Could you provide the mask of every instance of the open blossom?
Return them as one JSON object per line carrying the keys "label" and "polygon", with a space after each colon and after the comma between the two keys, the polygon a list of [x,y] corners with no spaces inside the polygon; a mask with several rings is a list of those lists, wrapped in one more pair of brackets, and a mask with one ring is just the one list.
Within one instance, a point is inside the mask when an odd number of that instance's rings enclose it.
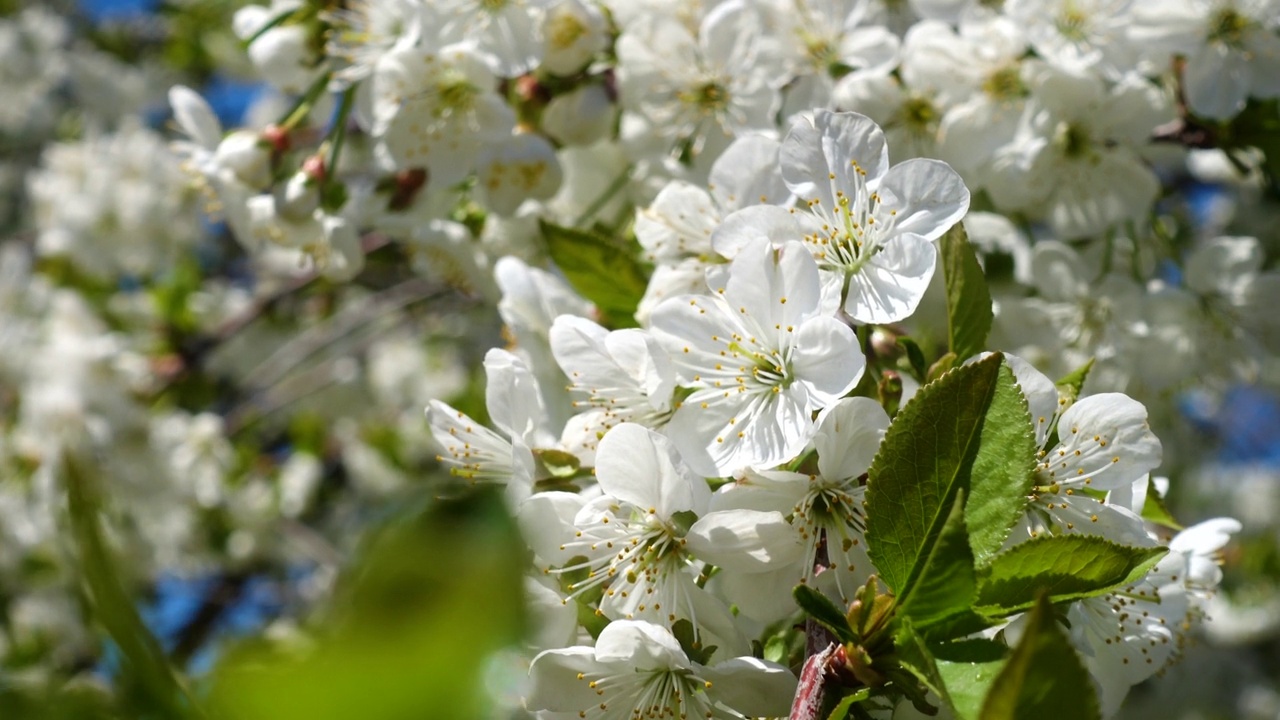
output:
{"label": "open blossom", "polygon": [[903,319],[915,311],[935,269],[937,252],[933,242],[963,217],[969,206],[969,193],[959,175],[942,161],[915,158],[891,167],[884,134],[872,119],[856,113],[834,113],[820,110],[795,120],[781,148],[782,174],[788,186],[808,211],[794,213],[806,244],[817,261],[823,286],[838,294],[845,286],[844,312],[862,323],[887,323]]}
{"label": "open blossom", "polygon": [[1280,95],[1280,38],[1277,34],[1280,3],[1275,0],[1147,0],[1135,4],[1133,38],[1145,48],[1163,53],[1183,55],[1186,60],[1182,73],[1182,86],[1188,107],[1195,114],[1215,120],[1228,120],[1244,108],[1247,97],[1274,98]]}
{"label": "open blossom", "polygon": [[750,657],[738,657],[707,666],[691,661],[674,636],[664,628],[642,621],[620,621],[611,622],[601,633],[594,647],[573,647],[544,651],[535,658],[530,668],[534,689],[527,701],[528,709],[562,712],[592,720],[633,720],[638,717],[665,718],[715,718],[726,719],[785,715],[796,686],[796,678],[783,666]]}
{"label": "open blossom", "polygon": [[[795,534],[761,534],[756,537],[774,543],[768,553],[779,561],[766,567],[746,568],[746,572],[727,566],[716,579],[719,587],[727,596],[735,598],[742,612],[765,622],[773,622],[795,611],[791,590],[797,583],[813,583],[848,605],[857,589],[873,571],[866,549],[865,485],[861,484],[889,425],[889,417],[877,401],[865,397],[844,398],[821,414],[813,443],[818,456],[816,473],[811,474],[778,470],[748,470],[713,496],[712,507],[719,509],[734,508],[778,511],[786,516]],[[825,547],[825,570],[819,575],[814,571],[819,547]],[[712,555],[711,560],[724,565]]]}
{"label": "open blossom", "polygon": [[564,492],[538,493],[523,504],[520,522],[537,556],[552,564],[547,573],[562,574],[586,570],[586,578],[568,585],[571,599],[598,588],[604,590],[598,609],[610,619],[646,619],[669,628],[682,618],[691,621],[696,635],[719,647],[743,649],[747,647],[727,607],[697,583],[709,555],[728,558],[732,567],[765,567],[776,561],[776,535],[790,532],[780,512],[736,510],[707,513],[710,492],[706,483],[683,463],[670,440],[637,424],[624,423],[610,430],[600,442],[596,470],[600,493],[594,500]]}
{"label": "open blossom", "polygon": [[793,241],[777,248],[762,240],[741,250],[730,266],[726,285],[714,295],[674,297],[655,308],[651,321],[653,334],[672,357],[683,383],[693,388],[665,429],[692,468],[707,476],[725,476],[747,466],[772,466],[795,457],[810,439],[813,431],[812,413],[836,401],[856,384],[866,365],[853,330],[830,315],[834,308],[823,301],[817,265],[804,245]]}
{"label": "open blossom", "polygon": [[551,350],[564,373],[570,380],[572,391],[586,395],[585,399],[574,401],[574,407],[588,407],[600,417],[593,424],[603,432],[621,422],[632,422],[654,428],[661,427],[673,413],[676,373],[671,361],[649,332],[637,329],[610,331],[587,319],[571,315],[562,315],[554,321],[550,331]]}
{"label": "open blossom", "polygon": [[1032,537],[1042,532],[1101,535],[1126,544],[1150,545],[1141,518],[1129,509],[1091,497],[1091,492],[1127,491],[1161,463],[1162,445],[1149,428],[1145,406],[1121,393],[1100,393],[1069,403],[1060,396],[1052,381],[1020,358],[1005,355],[1027,401],[1038,447],[1035,486],[1022,526]]}
{"label": "open blossom", "polygon": [[1072,604],[1066,611],[1071,637],[1098,689],[1103,716],[1114,716],[1130,687],[1160,671],[1179,657],[1193,621],[1203,618],[1206,603],[1221,581],[1218,553],[1241,527],[1238,521],[1226,517],[1206,521],[1182,531],[1170,541],[1168,554],[1141,580],[1131,586]]}
{"label": "open blossom", "polygon": [[752,4],[737,0],[730,0],[706,14],[695,34],[671,16],[653,13],[627,27],[618,40],[619,82],[623,106],[640,114],[650,124],[649,133],[662,138],[668,144],[658,152],[686,152],[691,159],[714,149],[708,161],[718,154],[734,136],[750,129],[772,129],[779,99],[763,35],[762,19]]}

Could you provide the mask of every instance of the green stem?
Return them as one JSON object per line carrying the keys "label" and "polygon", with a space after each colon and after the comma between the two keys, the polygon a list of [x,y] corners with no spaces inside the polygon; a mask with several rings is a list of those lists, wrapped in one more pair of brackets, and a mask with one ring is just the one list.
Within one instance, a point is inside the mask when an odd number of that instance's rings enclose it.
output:
{"label": "green stem", "polygon": [[338,161],[344,144],[349,115],[353,106],[356,85],[352,85],[343,92],[333,130],[332,146],[327,164],[326,182],[331,182],[336,172]]}
{"label": "green stem", "polygon": [[631,169],[629,165],[605,190],[601,195],[596,198],[572,224],[571,227],[580,228],[587,221],[594,217],[619,191],[625,187],[630,178]]}
{"label": "green stem", "polygon": [[123,583],[115,561],[104,539],[98,512],[100,502],[97,488],[76,457],[67,452],[63,465],[72,535],[79,555],[81,577],[86,587],[95,619],[103,626],[119,648],[127,666],[134,671],[142,688],[164,717],[181,718],[202,715],[180,681],[178,673],[170,664],[159,643],[142,621]]}
{"label": "green stem", "polygon": [[316,101],[327,87],[330,80],[330,73],[326,72],[319,76],[278,124],[282,130],[291,130],[308,116]]}

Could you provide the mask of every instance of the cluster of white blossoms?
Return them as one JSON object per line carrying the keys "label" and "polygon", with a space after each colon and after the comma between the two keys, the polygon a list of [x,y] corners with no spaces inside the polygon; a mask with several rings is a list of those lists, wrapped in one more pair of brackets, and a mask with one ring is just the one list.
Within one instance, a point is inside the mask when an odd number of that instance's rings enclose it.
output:
{"label": "cluster of white blossoms", "polygon": [[[775,663],[747,655],[760,632],[796,614],[791,587],[810,583],[845,605],[876,570],[867,553],[864,481],[891,419],[879,401],[852,394],[867,368],[856,329],[910,316],[936,268],[936,239],[963,216],[970,199],[962,181],[945,163],[916,159],[890,166],[883,131],[865,115],[820,111],[797,119],[775,151],[784,204],[762,203],[707,223],[703,287],[659,293],[641,328],[608,330],[593,322],[556,278],[513,261],[504,272],[529,276],[503,303],[541,311],[502,315],[520,341],[518,351],[492,350],[486,358],[488,411],[500,433],[439,402],[428,413],[444,462],[469,483],[504,483],[535,557],[536,602],[585,607],[609,622],[593,641],[582,627],[534,657],[528,710],[578,713],[580,717],[686,716],[745,717],[780,715],[789,707],[795,677]],[[1150,431],[1144,406],[1119,392],[1090,395],[1070,404],[1050,379],[1019,358],[1009,357],[1035,427],[1038,456],[1033,495],[1009,545],[1046,534],[1089,534],[1133,546],[1154,547],[1163,540],[1141,517],[1151,473],[1161,464],[1161,443]],[[1095,679],[1105,714],[1114,714],[1129,687],[1161,670],[1175,657],[1221,576],[1211,559],[1240,524],[1224,518],[1173,537],[1170,552],[1140,583],[1070,606],[1071,636]],[[554,422],[551,407],[566,401],[561,387],[540,385],[537,365],[551,356],[562,371],[574,416]],[[709,663],[694,663],[674,638],[685,622],[698,648],[717,648]],[[645,225],[655,255],[674,244],[669,224]]]}

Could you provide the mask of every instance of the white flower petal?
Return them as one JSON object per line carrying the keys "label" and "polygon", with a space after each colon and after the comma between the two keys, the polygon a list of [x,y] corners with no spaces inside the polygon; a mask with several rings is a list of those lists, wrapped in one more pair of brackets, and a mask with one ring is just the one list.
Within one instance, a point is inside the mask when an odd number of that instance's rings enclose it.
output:
{"label": "white flower petal", "polygon": [[1089,486],[1101,490],[1110,490],[1132,482],[1160,465],[1162,446],[1148,426],[1146,408],[1140,403],[1120,393],[1104,393],[1079,400],[1062,415],[1058,426],[1059,446],[1049,452],[1044,462],[1057,479],[1065,482],[1084,477],[1093,479]]}
{"label": "white flower petal", "polygon": [[866,362],[853,330],[842,322],[830,317],[816,317],[806,321],[797,329],[792,348],[791,366],[796,379],[808,388],[811,402],[818,406],[824,406],[837,400],[855,386],[865,370]]}
{"label": "white flower petal", "polygon": [[833,186],[846,191],[862,183],[853,177],[865,172],[867,181],[877,180],[889,169],[888,151],[881,128],[868,117],[855,113],[834,113],[824,110],[814,111],[812,118],[801,116],[794,120],[779,152],[783,177],[789,189],[802,199],[816,199],[826,208],[836,208]]}
{"label": "white flower petal", "polygon": [[927,289],[936,267],[937,249],[931,241],[916,235],[901,235],[894,238],[860,270],[849,277],[848,294],[845,301],[845,311],[858,322],[870,324],[883,324],[902,320],[914,313]]}
{"label": "white flower petal", "polygon": [[825,410],[819,419],[814,442],[818,455],[819,474],[830,480],[845,480],[859,477],[868,470],[890,423],[888,415],[877,401],[864,397],[844,398]]}
{"label": "white flower petal", "polygon": [[707,691],[709,696],[749,717],[781,717],[787,714],[798,683],[790,670],[778,664],[750,657],[738,657],[703,669],[702,676],[712,684]]}
{"label": "white flower petal", "polygon": [[778,511],[766,512],[746,510],[725,510],[706,514],[693,524],[685,537],[688,548],[697,558],[729,570],[745,572],[762,572],[781,567],[790,567],[801,561],[803,545],[797,532]]}
{"label": "white flower petal", "polygon": [[667,518],[680,511],[704,512],[710,498],[710,491],[703,479],[694,475],[684,464],[667,438],[634,423],[622,423],[608,432],[598,446],[596,476],[602,490],[607,494],[646,510],[652,509],[659,517]]}
{"label": "white flower petal", "polygon": [[970,202],[970,193],[959,174],[947,164],[937,160],[917,158],[900,163],[889,169],[876,189],[883,198],[877,217],[885,221],[886,211],[897,211],[890,220],[894,233],[913,233],[930,240],[938,238],[963,217],[968,210]]}

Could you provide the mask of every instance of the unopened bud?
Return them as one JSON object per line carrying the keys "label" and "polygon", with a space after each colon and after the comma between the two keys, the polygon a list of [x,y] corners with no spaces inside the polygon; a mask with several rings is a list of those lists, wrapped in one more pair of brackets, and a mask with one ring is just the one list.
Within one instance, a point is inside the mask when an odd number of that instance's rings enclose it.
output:
{"label": "unopened bud", "polygon": [[880,404],[891,417],[896,414],[901,402],[903,391],[903,384],[900,375],[895,371],[885,369],[877,388],[877,393]]}
{"label": "unopened bud", "polygon": [[260,135],[262,140],[266,142],[271,148],[273,153],[277,155],[283,154],[289,150],[291,146],[291,139],[289,130],[278,125],[272,124],[263,129]]}

